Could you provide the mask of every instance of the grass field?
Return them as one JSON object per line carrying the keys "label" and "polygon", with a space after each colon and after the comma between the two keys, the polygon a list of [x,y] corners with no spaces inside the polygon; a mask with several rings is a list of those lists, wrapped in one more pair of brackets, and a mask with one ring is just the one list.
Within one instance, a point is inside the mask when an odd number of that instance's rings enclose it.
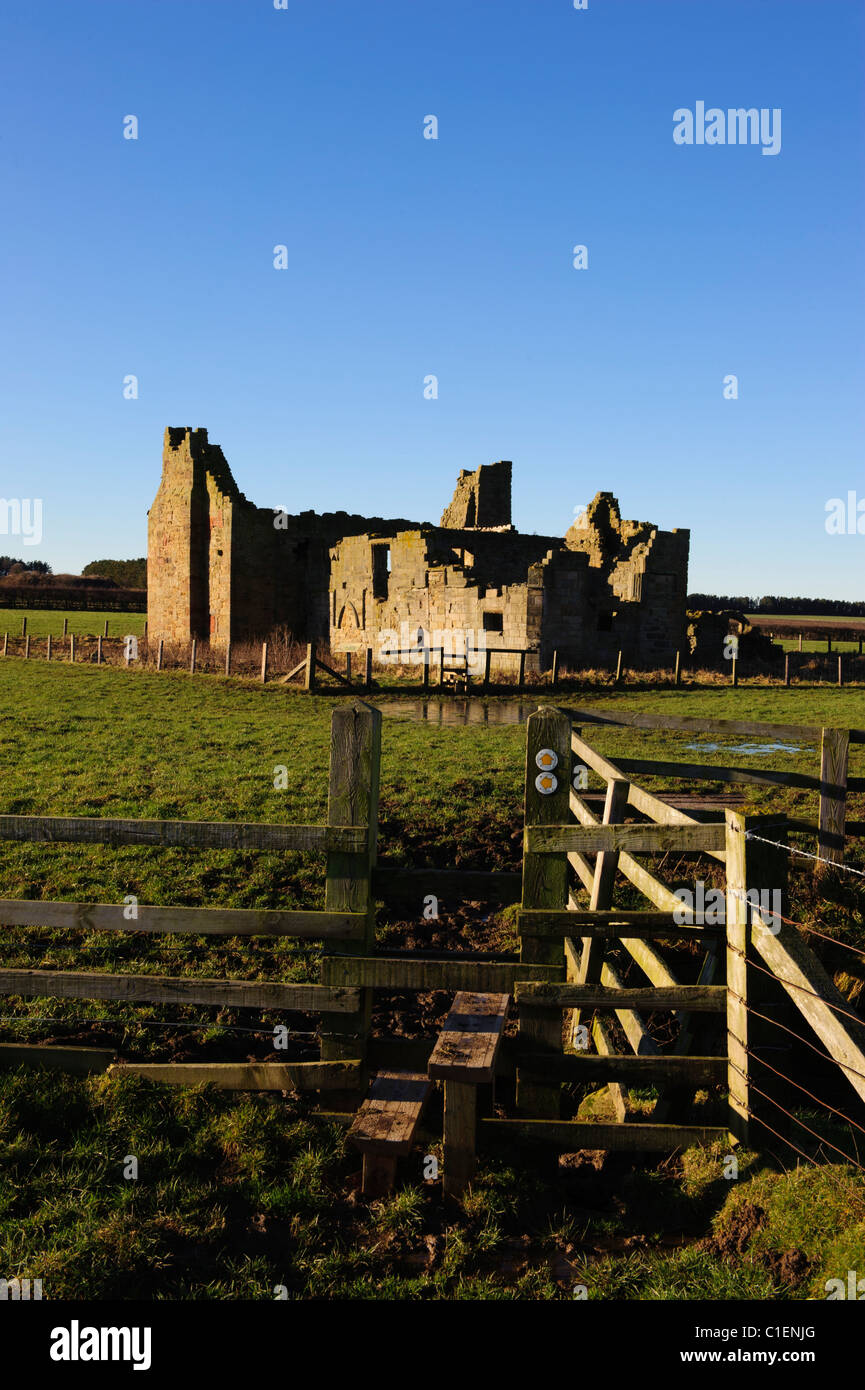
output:
{"label": "grass field", "polygon": [[36,609],[10,609],[0,607],[0,634],[8,631],[10,637],[20,635],[23,617],[27,618],[27,631],[35,637],[62,636],[64,620],[68,622],[68,632],[77,635],[97,637],[104,632],[104,623],[109,622],[108,633],[113,637],[130,635],[143,636],[146,619],[146,613],[129,613],[71,610],[67,611]]}
{"label": "grass field", "polygon": [[[311,1117],[307,1101],[173,1088],[130,1079],[56,1077],[22,1069],[0,1072],[0,1276],[43,1278],[46,1297],[270,1298],[279,1284],[293,1297],[569,1299],[581,1283],[591,1298],[822,1298],[825,1280],[865,1266],[865,1191],[861,1175],[841,1163],[782,1175],[745,1155],[739,1183],[724,1181],[720,1153],[687,1152],[660,1164],[598,1172],[587,1156],[565,1168],[500,1149],[488,1157],[462,1217],[443,1209],[437,1184],[416,1178],[385,1202],[366,1204],[354,1192],[359,1164],[339,1125]],[[0,665],[1,813],[297,821],[325,819],[331,699],[214,677],[9,661]],[[392,864],[518,869],[525,730],[519,726],[441,727],[384,718],[379,855]],[[115,902],[132,893],[142,902],[258,907],[323,906],[323,861],[316,856],[2,843],[0,896]],[[176,1006],[11,998],[0,1000],[0,1038],[122,1047],[124,1056],[219,1059],[271,1056],[268,1030],[285,1016]],[[304,942],[158,938],[3,928],[0,964],[305,981],[316,978],[317,948]],[[795,690],[741,687],[602,695],[603,706],[796,723],[864,725],[862,692],[827,687]],[[586,727],[589,740],[608,756],[660,757],[817,771],[816,748],[762,758],[708,749],[709,737]],[[853,943],[865,942],[864,896],[842,886],[819,898],[805,872],[795,914]],[[481,911],[445,925],[457,947],[512,945],[511,914]],[[746,787],[749,805],[816,816],[813,794]],[[381,941],[418,944],[420,925],[381,912]],[[124,1160],[132,1153],[140,1160],[138,1180],[123,1179]],[[865,746],[851,751],[851,772],[865,774]],[[288,790],[273,789],[278,765],[289,768]],[[587,693],[566,701],[586,706],[598,698]],[[861,844],[849,861],[864,868]]]}
{"label": "grass field", "polygon": [[[845,619],[832,615],[775,615],[779,624],[787,622],[836,622],[862,626],[865,636],[865,620],[858,618]],[[802,653],[827,655],[827,645],[826,638],[816,639],[802,637]],[[837,641],[833,636],[832,643],[832,652],[840,654],[858,654],[858,641]],[[799,637],[775,638],[775,644],[786,652],[799,652]],[[756,617],[766,619],[768,615],[762,614],[747,614],[748,619]]]}

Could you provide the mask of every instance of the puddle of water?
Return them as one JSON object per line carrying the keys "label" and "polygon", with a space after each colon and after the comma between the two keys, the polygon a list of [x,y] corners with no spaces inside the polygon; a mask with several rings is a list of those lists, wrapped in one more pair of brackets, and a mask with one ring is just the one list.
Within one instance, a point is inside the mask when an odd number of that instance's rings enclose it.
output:
{"label": "puddle of water", "polygon": [[468,697],[463,699],[455,698],[445,700],[399,699],[382,702],[378,705],[383,716],[413,722],[422,722],[443,726],[472,725],[508,725],[523,724],[538,707],[538,701],[500,701],[490,703],[479,698]]}
{"label": "puddle of water", "polygon": [[[442,726],[489,725],[495,726],[524,724],[538,708],[538,700],[499,700],[491,703],[479,697],[453,698],[447,700],[403,698],[396,698],[377,702],[383,716],[400,720]],[[731,746],[715,742],[696,743],[685,746],[691,750],[706,752],[720,751],[748,756],[766,756],[776,753],[796,754],[803,751],[802,746],[776,741],[762,743],[754,742]]]}
{"label": "puddle of water", "polygon": [[698,751],[719,751],[747,756],[766,756],[778,752],[794,754],[804,751],[801,746],[774,741],[763,743],[745,743],[734,746],[707,742],[703,743],[686,745],[688,749]]}

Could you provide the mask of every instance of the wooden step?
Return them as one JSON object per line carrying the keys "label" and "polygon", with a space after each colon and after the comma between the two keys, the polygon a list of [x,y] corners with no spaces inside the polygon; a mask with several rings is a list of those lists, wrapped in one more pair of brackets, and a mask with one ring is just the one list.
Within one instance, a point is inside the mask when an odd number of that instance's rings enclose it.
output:
{"label": "wooden step", "polygon": [[510,995],[458,992],[431,1056],[428,1071],[430,1078],[475,1085],[493,1082],[496,1058],[503,1034]]}
{"label": "wooden step", "polygon": [[475,1146],[477,1103],[477,1086],[494,1082],[497,1055],[502,1039],[510,998],[509,994],[465,992],[456,993],[454,1002],[430,1057],[428,1068],[430,1078],[444,1080],[444,1163],[443,1190],[446,1197],[461,1198],[475,1171]]}
{"label": "wooden step", "polygon": [[363,1193],[367,1196],[381,1196],[392,1190],[395,1181],[397,1157],[410,1152],[432,1084],[424,1074],[382,1070],[377,1073],[368,1096],[357,1113],[347,1137],[363,1155]]}

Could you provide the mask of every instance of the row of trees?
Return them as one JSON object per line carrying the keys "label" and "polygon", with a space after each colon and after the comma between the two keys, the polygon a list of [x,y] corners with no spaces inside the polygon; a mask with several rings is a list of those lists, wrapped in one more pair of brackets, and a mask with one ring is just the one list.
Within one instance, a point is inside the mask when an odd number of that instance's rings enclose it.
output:
{"label": "row of trees", "polygon": [[131,560],[100,560],[88,563],[83,569],[81,576],[55,575],[50,565],[40,560],[26,561],[10,556],[0,556],[0,578],[13,583],[19,575],[22,582],[28,582],[27,576],[50,576],[53,580],[66,586],[73,585],[78,578],[103,578],[122,588],[146,589],[146,561],[144,557]]}
{"label": "row of trees", "polygon": [[0,556],[0,577],[4,577],[10,574],[27,573],[52,574],[51,568],[46,562],[38,560],[30,561],[23,561],[10,556]]}
{"label": "row of trees", "polygon": [[865,616],[865,601],[821,599],[779,596],[723,596],[695,593],[687,596],[687,608],[692,611],[701,610],[716,611],[732,609],[748,613],[758,613],[776,615],[800,615],[815,614],[844,617],[855,616]]}
{"label": "row of trees", "polygon": [[146,557],[129,560],[97,560],[86,565],[82,571],[83,576],[98,576],[112,579],[119,587],[146,589]]}

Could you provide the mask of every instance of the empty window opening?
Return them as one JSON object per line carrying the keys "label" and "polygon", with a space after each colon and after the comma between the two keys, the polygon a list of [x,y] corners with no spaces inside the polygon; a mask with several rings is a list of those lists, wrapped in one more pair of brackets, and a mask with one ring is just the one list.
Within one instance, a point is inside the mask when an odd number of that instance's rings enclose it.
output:
{"label": "empty window opening", "polygon": [[483,628],[485,632],[503,633],[503,613],[488,612],[483,614]]}
{"label": "empty window opening", "polygon": [[372,564],[373,596],[377,599],[386,599],[388,594],[388,582],[391,565],[390,546],[386,543],[377,543],[372,545]]}

